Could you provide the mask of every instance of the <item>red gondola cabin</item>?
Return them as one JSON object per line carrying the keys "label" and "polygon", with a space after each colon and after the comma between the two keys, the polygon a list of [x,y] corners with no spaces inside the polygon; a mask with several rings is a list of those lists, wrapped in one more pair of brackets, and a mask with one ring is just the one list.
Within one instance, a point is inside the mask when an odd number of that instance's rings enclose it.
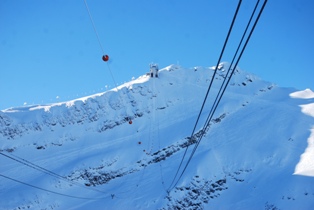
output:
{"label": "red gondola cabin", "polygon": [[107,55],[103,55],[102,58],[103,61],[107,62],[109,60],[109,56]]}

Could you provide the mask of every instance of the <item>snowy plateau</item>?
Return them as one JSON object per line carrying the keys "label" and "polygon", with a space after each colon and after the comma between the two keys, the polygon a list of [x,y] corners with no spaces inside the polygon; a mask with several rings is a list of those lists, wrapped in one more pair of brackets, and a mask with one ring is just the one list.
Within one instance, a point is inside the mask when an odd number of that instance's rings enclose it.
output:
{"label": "snowy plateau", "polygon": [[[158,79],[145,75],[105,92],[66,102],[44,105],[24,106],[0,111],[0,209],[181,209],[314,209],[314,91],[307,89],[302,91],[291,88],[284,88],[263,80],[254,75],[237,68],[215,113],[205,134],[187,168],[176,185],[171,189],[173,179],[185,153],[184,166],[195,145],[195,141],[191,141],[191,134],[215,69],[211,67],[184,68],[176,64],[160,69]],[[208,97],[194,135],[199,135],[226,73],[228,64],[224,62],[215,75]]]}

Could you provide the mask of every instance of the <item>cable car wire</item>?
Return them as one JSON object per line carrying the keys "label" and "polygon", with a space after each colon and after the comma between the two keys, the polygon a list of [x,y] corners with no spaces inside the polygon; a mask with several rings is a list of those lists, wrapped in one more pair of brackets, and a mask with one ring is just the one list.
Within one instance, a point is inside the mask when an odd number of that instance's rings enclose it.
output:
{"label": "cable car wire", "polygon": [[[213,104],[211,108],[208,116],[205,122],[205,125],[209,123],[213,116],[213,110],[215,106],[216,103],[217,105],[217,101],[223,88],[224,87],[228,85],[227,83],[225,86],[226,78],[230,75],[231,78],[233,74],[234,73],[230,74],[229,73],[232,68],[233,64],[241,46],[244,39],[246,35],[248,29],[255,14],[257,8],[259,4],[260,0],[258,0],[256,4],[249,20],[245,30],[239,43],[237,49],[231,62],[228,68],[226,75],[220,88]],[[235,65],[234,67],[235,69],[237,65]]]}
{"label": "cable car wire", "polygon": [[[209,126],[211,120],[215,112],[224,93],[229,83],[232,76],[233,75],[237,65],[240,60],[243,53],[248,42],[253,31],[258,20],[257,18],[256,21],[252,29],[251,30],[249,37],[248,37],[239,57],[238,58],[234,68],[233,68],[231,73],[223,90],[220,96],[219,97],[218,102],[212,106],[213,110],[209,115],[204,125],[200,136],[198,141],[195,145],[193,150],[188,160],[182,173],[180,177],[181,178],[183,174],[191,160],[194,155],[194,154],[202,139],[206,132],[206,130]],[[253,11],[252,16],[254,15],[255,9],[254,12]],[[244,37],[246,32],[246,30],[243,35]],[[229,70],[231,69],[231,65],[230,64]],[[242,41],[242,39],[239,45],[240,46]],[[263,11],[260,11],[260,15],[261,13]],[[249,26],[250,22],[250,20],[248,24]],[[235,57],[237,53],[236,51],[235,55]],[[226,77],[224,81],[225,81],[227,77]],[[218,95],[217,96],[218,98]]]}
{"label": "cable car wire", "polygon": [[[182,177],[186,169],[195,153],[196,150],[205,134],[205,132],[208,127],[213,116],[228,85],[233,75],[246,47],[254,30],[261,15],[267,2],[267,0],[265,0],[254,23],[242,49],[240,54],[229,77],[229,79],[227,74],[226,76],[223,83],[224,83],[227,78],[228,78],[227,82],[224,86],[223,90],[219,97],[218,102],[213,104],[212,109],[213,111],[210,112],[206,121],[202,129],[201,135],[199,139],[195,145],[193,150],[185,166],[175,184],[171,187],[173,183],[172,182],[169,188],[168,193],[177,185],[179,181]],[[259,0],[258,0],[256,5],[253,11],[250,19],[244,32],[233,59],[234,60],[245,36],[248,28],[255,13],[257,7],[259,3]],[[230,65],[228,71],[229,72],[232,66],[233,65]],[[216,101],[219,94],[218,92],[215,102]],[[223,87],[222,83],[221,89]]]}
{"label": "cable car wire", "polygon": [[[222,49],[216,66],[210,83],[206,93],[199,113],[195,124],[191,134],[190,136],[190,140],[192,140],[194,134],[198,123],[207,99],[209,93],[213,83],[217,70],[226,46],[230,36],[235,21],[240,7],[242,2],[242,0],[239,0],[239,2],[234,15],[233,18],[233,19],[229,28],[228,33],[226,38]],[[186,155],[189,146],[187,146],[185,151],[178,168],[174,177],[170,185],[169,189],[171,189],[171,187],[173,184],[178,174]]]}
{"label": "cable car wire", "polygon": [[194,148],[192,153],[191,153],[190,157],[187,162],[178,180],[175,185],[176,186],[178,182],[184,173],[192,158],[204,135],[205,135],[205,131],[207,127],[208,127],[213,115],[216,110],[223,95],[229,83],[231,78],[234,73],[235,69],[239,62],[245,49],[250,38],[253,32],[263,10],[267,2],[267,0],[265,0],[263,5],[254,24],[246,41],[236,62],[235,66],[232,70],[231,75],[230,75],[226,84],[224,87],[222,94],[221,94],[217,103],[211,116],[207,122],[207,124],[205,124],[202,130],[204,131],[202,132],[201,133],[201,137],[200,135],[199,140],[196,144]]}
{"label": "cable car wire", "polygon": [[[0,154],[15,161],[20,163],[24,165],[32,168],[36,170],[38,170],[47,174],[56,178],[65,179],[68,181],[70,181],[65,178],[67,177],[64,177],[53,172],[42,167],[32,163],[22,158],[15,156],[16,158],[14,158],[11,156],[5,154],[1,152],[0,153]],[[19,159],[16,159],[17,157]]]}
{"label": "cable car wire", "polygon": [[[103,55],[101,59],[107,63],[107,67],[109,71],[111,78],[118,93],[118,86],[114,76],[111,69],[109,62],[106,62],[109,60],[109,56],[106,54],[105,53],[103,46],[102,46],[100,38],[98,32],[96,28],[96,25],[92,17],[92,16],[91,12],[89,8],[86,0],[84,0],[84,3],[87,11],[95,33],[100,47]],[[125,103],[123,99],[124,98],[120,96],[120,94],[118,94],[119,96],[119,98],[124,108],[126,109]],[[129,122],[129,124],[132,124],[131,118],[129,117],[127,117],[127,119]]]}
{"label": "cable car wire", "polygon": [[106,56],[105,53],[104,49],[101,43],[100,38],[96,29],[96,27],[90,11],[87,3],[86,0],[84,0],[85,5],[90,19],[95,33],[100,47],[102,52],[104,56]]}
{"label": "cable car wire", "polygon": [[[109,59],[109,56],[106,54],[105,53],[104,49],[101,43],[99,35],[97,31],[96,26],[93,19],[89,8],[86,0],[84,0],[85,6],[89,16],[91,22],[93,27],[93,29],[97,38],[98,43],[102,52],[103,56],[102,55],[102,60],[106,62],[106,61],[110,60]],[[112,79],[117,90],[118,90],[117,87],[117,83],[116,83],[110,67],[108,63],[108,61],[107,64],[107,65]]]}
{"label": "cable car wire", "polygon": [[[91,188],[88,187],[80,183],[78,183],[68,179],[69,178],[60,175],[54,172],[44,168],[29,161],[17,156],[13,155],[8,155],[1,152],[0,153],[0,154],[19,163],[36,170],[44,173],[48,175],[69,183],[77,186],[82,187],[89,190],[96,191],[101,193],[108,194],[108,192],[105,192],[97,189]],[[12,157],[13,156],[15,157]]]}
{"label": "cable car wire", "polygon": [[40,187],[24,182],[10,177],[6,176],[2,174],[0,174],[1,177],[11,180],[24,185],[38,189],[44,191],[55,194],[67,197],[79,199],[90,200],[96,200],[105,198],[106,197],[98,198],[91,198],[76,196],[65,194],[57,192],[50,190]]}

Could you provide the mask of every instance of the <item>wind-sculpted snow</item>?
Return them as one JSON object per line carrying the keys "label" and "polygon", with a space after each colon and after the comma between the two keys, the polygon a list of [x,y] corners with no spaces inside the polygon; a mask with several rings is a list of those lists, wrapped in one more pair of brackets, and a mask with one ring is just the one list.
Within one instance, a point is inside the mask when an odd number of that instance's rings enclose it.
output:
{"label": "wind-sculpted snow", "polygon": [[[69,102],[47,105],[42,105],[27,107],[9,109],[4,112],[0,112],[0,134],[7,139],[14,139],[26,135],[31,131],[41,131],[48,128],[53,131],[56,127],[65,127],[77,124],[89,124],[94,122],[101,121],[98,126],[100,132],[114,127],[137,117],[141,117],[144,113],[151,112],[146,102],[157,96],[156,89],[153,93],[152,88],[160,89],[157,87],[152,87],[152,81],[147,85],[135,82],[128,85],[130,86],[122,86],[118,92],[114,91],[108,91],[102,94],[98,94]],[[164,101],[159,101],[165,104],[155,108],[159,109],[163,109],[173,103],[170,99],[164,103]],[[179,67],[175,66],[173,67],[167,67],[170,72]],[[173,82],[169,82],[169,84],[161,84],[164,85],[172,86]],[[180,83],[183,83],[182,78],[180,78]],[[95,127],[94,123],[91,127]]]}
{"label": "wind-sculpted snow", "polygon": [[[312,115],[313,92],[309,90],[301,91],[280,87],[260,79],[256,76],[237,68],[215,113],[208,128],[202,130],[213,103],[229,67],[229,63],[221,63],[193,136],[191,134],[215,68],[207,67],[183,68],[177,65],[172,65],[160,70],[158,79],[144,75],[109,91],[69,101],[54,104],[27,106],[8,109],[0,112],[0,156],[1,160],[0,173],[0,209],[173,209],[311,209],[314,204],[314,195],[311,160],[314,119]],[[175,175],[185,153],[184,166],[200,136],[204,136],[181,179],[174,188],[170,190]]]}
{"label": "wind-sculpted snow", "polygon": [[[26,135],[31,131],[41,131],[48,128],[52,131],[59,127],[67,127],[73,125],[91,124],[98,121],[100,127],[97,131],[101,132],[126,122],[130,119],[141,117],[145,112],[149,112],[148,107],[138,107],[137,102],[133,99],[134,97],[141,98],[153,97],[152,93],[145,87],[139,86],[130,90],[125,87],[121,90],[122,94],[129,94],[129,97],[121,96],[121,92],[109,91],[103,95],[89,98],[84,101],[76,100],[70,107],[65,103],[54,105],[41,106],[27,110],[27,115],[31,115],[31,117],[19,118],[19,113],[23,115],[26,112],[20,112],[19,109],[15,110],[9,110],[6,112],[0,112],[1,127],[0,134],[8,139],[13,139]],[[131,110],[127,115],[124,110],[127,105],[131,105]],[[143,94],[146,90],[148,93]],[[91,127],[95,127],[94,123]],[[126,97],[123,100],[122,97]]]}
{"label": "wind-sculpted snow", "polygon": [[[314,126],[312,123],[312,126],[310,130],[311,134],[308,138],[307,143],[308,141],[308,145],[304,152],[301,156],[300,161],[296,166],[295,170],[295,174],[309,176],[314,177]],[[309,116],[314,117],[314,92],[309,89],[307,89],[303,91],[297,91],[290,94],[291,97],[294,98],[303,100],[301,105],[298,105],[301,107],[301,111],[305,114]]]}

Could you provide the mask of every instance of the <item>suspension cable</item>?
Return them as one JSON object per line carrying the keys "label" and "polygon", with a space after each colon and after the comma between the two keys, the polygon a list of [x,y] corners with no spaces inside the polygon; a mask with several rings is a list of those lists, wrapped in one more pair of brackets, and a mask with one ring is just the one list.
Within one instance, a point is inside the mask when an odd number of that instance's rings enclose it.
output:
{"label": "suspension cable", "polygon": [[[213,105],[206,121],[202,129],[201,135],[200,135],[199,139],[195,145],[191,154],[184,169],[184,171],[185,171],[195,152],[200,143],[200,142],[205,134],[206,130],[209,125],[212,118],[224,93],[228,85],[230,80],[233,75],[237,65],[241,57],[240,55],[237,60],[236,64],[231,73],[229,77],[225,86],[224,86],[223,85],[226,80],[228,76],[228,74],[227,74],[221,87],[220,90],[224,87],[223,91],[222,92],[219,97],[219,92]],[[243,40],[241,39],[237,50],[234,56],[234,58],[235,58],[238,52],[240,46]],[[247,38],[246,43],[241,52],[241,56],[243,52],[250,37]],[[247,29],[251,21],[251,18],[246,28]],[[242,38],[245,36],[246,32],[247,31],[245,31],[242,37]],[[231,68],[231,66],[230,64],[228,71],[228,73]],[[251,17],[253,17],[255,10],[254,10]],[[219,98],[217,104],[216,102],[217,98]],[[253,28],[250,30],[255,30]],[[250,35],[253,32],[251,31]]]}
{"label": "suspension cable", "polygon": [[[214,102],[211,108],[208,116],[205,122],[205,125],[210,121],[212,116],[213,116],[213,109],[215,105],[217,102],[217,100],[219,97],[223,87],[225,86],[225,83],[230,71],[232,68],[233,64],[241,46],[244,39],[246,35],[248,29],[255,14],[257,8],[259,4],[260,0],[258,0],[252,13],[245,30],[242,36],[241,40],[238,45],[237,49],[229,66],[225,77],[216,97]],[[236,65],[233,67],[236,68]],[[231,75],[232,77],[232,74]],[[204,131],[205,133],[205,130]]]}
{"label": "suspension cable", "polygon": [[[89,8],[86,0],[84,0],[85,6],[89,16],[91,22],[96,36],[97,38],[97,40],[103,55],[105,55],[105,52],[100,40],[100,38],[93,19]],[[112,79],[117,90],[118,90],[116,81],[115,80],[110,67],[108,63],[107,64],[108,68]]]}
{"label": "suspension cable", "polygon": [[[192,154],[194,154],[197,147],[198,147],[199,143],[206,131],[217,107],[224,93],[224,91],[228,84],[230,80],[233,75],[234,71],[230,74],[229,73],[232,68],[233,63],[235,59],[236,58],[243,41],[249,27],[251,23],[253,17],[255,13],[260,0],[258,0],[252,13],[245,30],[239,43],[237,49],[231,62],[225,77],[223,81],[213,104],[210,111],[208,116],[206,120],[202,129],[201,136],[199,140],[195,146],[192,152]],[[228,75],[230,75],[227,84],[224,83],[227,81]],[[237,65],[235,65],[233,69],[235,70]],[[224,87],[224,89],[222,93],[221,92]]]}
{"label": "suspension cable", "polygon": [[67,197],[79,199],[90,200],[94,200],[103,199],[101,198],[91,198],[75,196],[61,193],[50,190],[36,186],[19,180],[6,176],[2,174],[0,174],[1,177],[17,182],[21,184],[26,185],[30,187],[31,187],[44,191],[55,194]]}
{"label": "suspension cable", "polygon": [[[195,124],[191,134],[190,136],[190,140],[192,140],[194,134],[199,120],[204,107],[206,101],[211,88],[213,82],[215,77],[216,71],[217,73],[218,66],[220,62],[226,46],[234,24],[236,18],[240,7],[242,2],[242,0],[239,0],[239,2],[236,10],[231,24],[226,38],[222,49],[216,66],[211,80],[210,84],[208,88],[204,99],[199,113]],[[186,155],[189,146],[187,146],[180,163],[175,175],[168,189],[169,192],[173,184],[178,174]]]}
{"label": "suspension cable", "polygon": [[90,19],[95,33],[100,47],[103,54],[105,54],[105,52],[100,40],[98,33],[96,29],[96,27],[90,11],[87,3],[86,0],[84,0],[85,5]]}
{"label": "suspension cable", "polygon": [[[211,120],[213,115],[216,110],[221,99],[229,83],[231,78],[234,73],[235,69],[239,62],[251,36],[260,17],[267,2],[267,0],[265,0],[252,28],[249,34],[238,58],[236,62],[235,66],[232,70],[231,74],[228,79],[227,83],[226,83],[217,103],[211,114],[208,115],[211,117],[207,118],[205,125],[202,129],[201,135],[195,146],[184,168],[176,182],[173,187],[171,187],[172,183],[169,188],[168,193],[176,186],[183,175],[193,156],[201,140],[204,135],[206,130],[209,125],[210,121]],[[251,20],[254,15],[256,9],[259,2],[259,0],[258,1],[252,14],[243,36],[241,40],[237,50],[235,54],[235,57],[246,33],[247,29],[250,24]],[[228,71],[228,73],[231,67],[231,65],[230,64]],[[227,74],[225,78],[226,80],[227,76]]]}
{"label": "suspension cable", "polygon": [[[11,156],[0,152],[0,154],[4,156],[26,166],[34,169],[44,173],[48,175],[62,180],[69,183],[83,188],[86,189],[99,192],[101,193],[108,194],[108,193],[97,189],[89,188],[84,185],[74,181],[70,180],[69,179],[54,172],[44,168],[29,161],[22,158],[18,157],[14,155]],[[13,156],[15,157],[12,157]]]}
{"label": "suspension cable", "polygon": [[[96,36],[101,50],[103,55],[103,56],[107,56],[107,58],[108,59],[103,61],[108,61],[109,57],[108,57],[109,56],[104,54],[106,54],[102,45],[100,39],[98,32],[96,28],[96,25],[93,19],[89,8],[86,0],[84,0],[85,6],[89,16],[91,22]],[[107,62],[107,68],[108,68],[110,75],[111,78],[118,93],[118,85],[115,79],[110,66],[109,63],[110,62]],[[123,99],[124,98],[119,95],[121,94],[118,94],[118,95],[123,107],[126,109],[125,103]],[[127,116],[128,120],[132,120],[128,117]]]}

